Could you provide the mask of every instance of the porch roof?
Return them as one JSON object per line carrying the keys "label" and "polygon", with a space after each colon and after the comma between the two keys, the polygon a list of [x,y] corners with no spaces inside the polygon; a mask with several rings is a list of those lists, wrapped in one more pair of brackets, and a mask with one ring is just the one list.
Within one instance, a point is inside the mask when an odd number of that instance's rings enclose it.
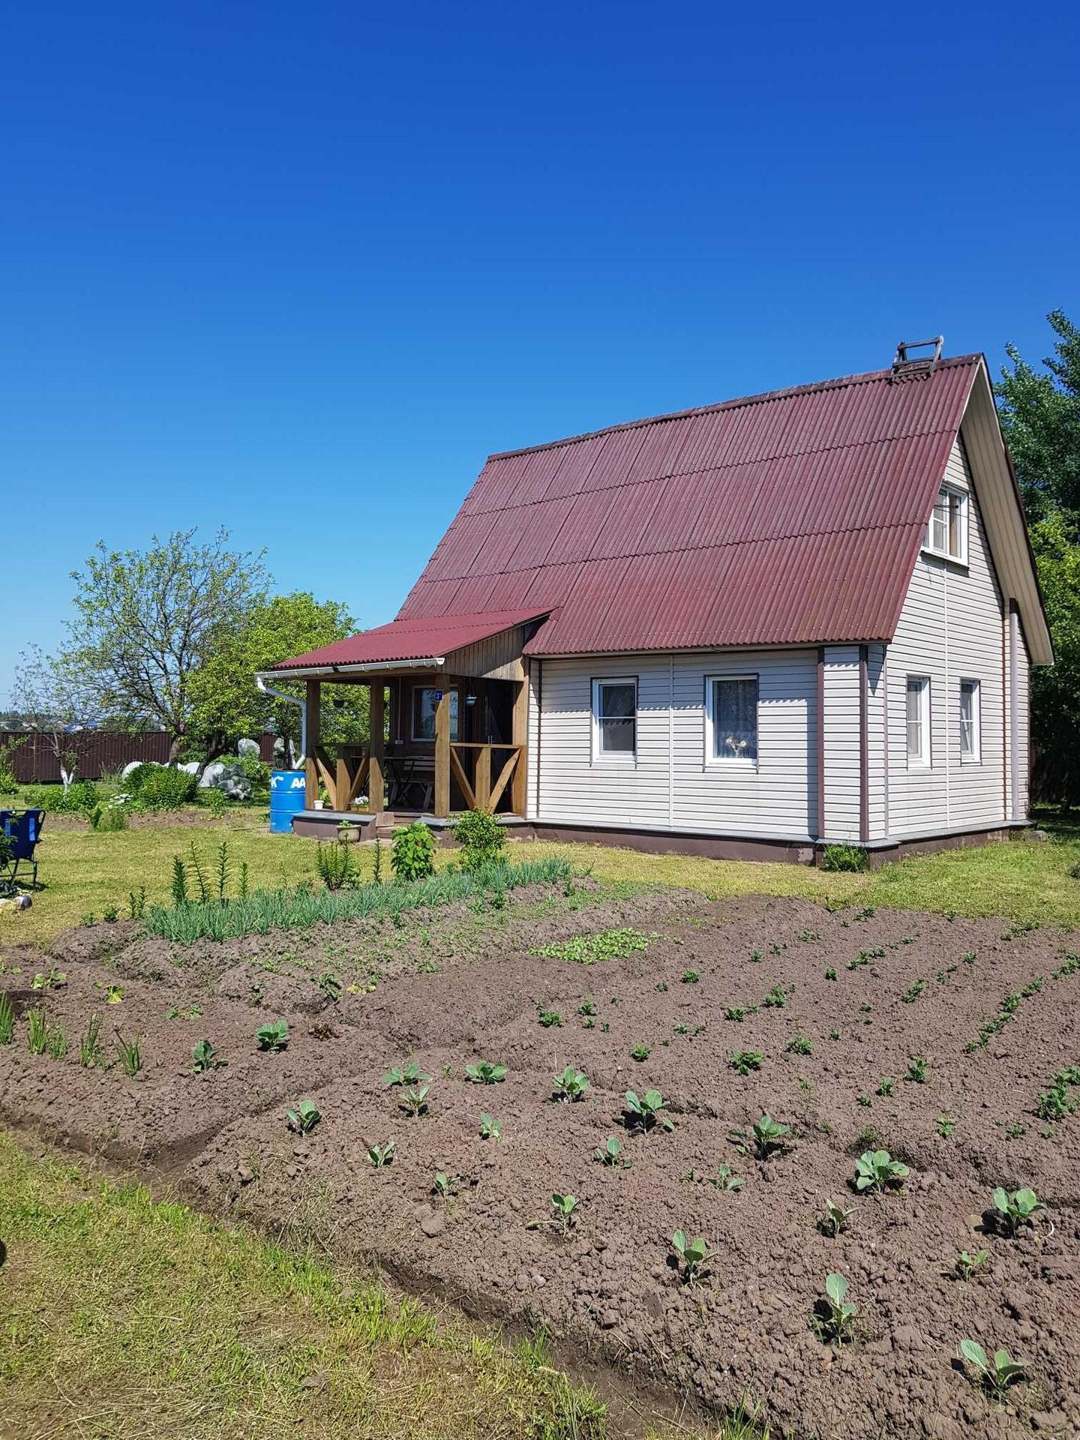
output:
{"label": "porch roof", "polygon": [[435,618],[400,619],[277,663],[269,673],[322,671],[328,673],[393,663],[416,664],[438,664],[448,654],[545,615],[547,611],[533,607],[523,609],[446,615]]}

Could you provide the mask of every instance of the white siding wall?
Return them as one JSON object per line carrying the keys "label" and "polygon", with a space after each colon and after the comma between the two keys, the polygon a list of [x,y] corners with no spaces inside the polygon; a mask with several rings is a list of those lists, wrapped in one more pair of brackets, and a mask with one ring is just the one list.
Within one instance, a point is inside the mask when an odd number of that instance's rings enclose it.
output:
{"label": "white siding wall", "polygon": [[[1027,818],[1030,759],[1029,743],[1030,667],[1027,648],[1019,618],[1005,615],[1003,627],[1005,666],[1006,766],[1006,783],[1010,815],[1014,820]],[[1012,650],[1014,645],[1016,653],[1016,706],[1011,705]],[[1012,722],[1014,715],[1016,731],[1016,758],[1015,793],[1012,768]]]}
{"label": "white siding wall", "polygon": [[[816,812],[816,651],[723,652],[607,658],[544,659],[530,719],[530,745],[539,731],[538,761],[534,766],[536,816],[542,822],[678,829],[738,835],[806,839],[812,831]],[[707,763],[705,753],[705,681],[709,675],[742,673],[759,676],[759,758],[757,766]],[[634,676],[638,681],[637,754],[633,765],[592,758],[592,679]]]}
{"label": "white siding wall", "polygon": [[[1005,817],[1005,706],[1002,642],[1004,613],[963,447],[956,444],[947,468],[948,481],[969,491],[968,562],[967,568],[920,553],[895,635],[887,653],[889,834],[900,835],[1000,823]],[[919,674],[930,678],[931,766],[908,768],[906,737],[906,679]],[[959,699],[961,678],[980,682],[981,758],[961,763],[959,743]]]}
{"label": "white siding wall", "polygon": [[858,645],[824,647],[825,835],[831,841],[858,841],[860,837],[860,717],[859,696],[860,654]]}

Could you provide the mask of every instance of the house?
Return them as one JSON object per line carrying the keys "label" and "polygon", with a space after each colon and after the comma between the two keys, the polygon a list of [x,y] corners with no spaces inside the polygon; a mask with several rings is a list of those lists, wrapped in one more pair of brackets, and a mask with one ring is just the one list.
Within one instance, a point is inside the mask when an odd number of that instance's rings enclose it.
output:
{"label": "house", "polygon": [[[298,831],[337,821],[363,787],[374,811],[425,811],[437,826],[465,805],[498,810],[525,835],[599,840],[654,849],[809,860],[824,844],[848,842],[882,852],[1003,835],[1027,822],[1029,668],[1054,660],[1019,496],[982,354],[942,358],[939,340],[931,357],[913,358],[902,345],[891,368],[739,399],[491,456],[393,622],[281,663],[265,678],[306,678],[309,713],[308,801]],[[318,744],[321,689],[326,683],[371,685],[371,749],[330,760]],[[330,813],[312,809],[320,778],[330,798]]]}

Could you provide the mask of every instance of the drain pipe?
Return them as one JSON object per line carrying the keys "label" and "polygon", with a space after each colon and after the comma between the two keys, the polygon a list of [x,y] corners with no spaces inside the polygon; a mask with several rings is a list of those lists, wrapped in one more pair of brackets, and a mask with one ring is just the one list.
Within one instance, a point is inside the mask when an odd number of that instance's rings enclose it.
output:
{"label": "drain pipe", "polygon": [[255,674],[255,683],[261,692],[274,698],[297,706],[301,713],[301,738],[300,742],[301,754],[299,758],[301,766],[306,759],[307,751],[307,705],[306,701],[273,688],[266,683],[263,675]]}

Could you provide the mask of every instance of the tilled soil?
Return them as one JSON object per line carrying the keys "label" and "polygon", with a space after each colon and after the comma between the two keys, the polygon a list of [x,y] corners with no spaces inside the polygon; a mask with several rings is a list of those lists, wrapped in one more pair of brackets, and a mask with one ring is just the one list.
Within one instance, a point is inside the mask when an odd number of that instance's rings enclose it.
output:
{"label": "tilled soil", "polygon": [[[41,993],[26,990],[41,955],[6,958],[23,970],[2,980],[19,1001],[42,1004],[73,1040],[64,1061],[28,1056],[24,1028],[0,1054],[0,1104],[6,1117],[85,1148],[170,1169],[203,1205],[299,1235],[320,1234],[341,1254],[374,1260],[409,1285],[446,1292],[475,1313],[544,1324],[566,1342],[723,1411],[748,1397],[800,1437],[1076,1435],[1080,1429],[1080,1116],[1040,1120],[1035,1108],[1054,1071],[1080,1063],[1080,968],[1066,959],[1077,937],[914,913],[824,910],[808,903],[753,897],[711,903],[688,893],[658,891],[628,899],[519,897],[504,911],[423,916],[399,930],[356,924],[179,950],[115,927],[76,932],[54,947],[67,984]],[[79,1065],[77,1039],[91,1010],[142,1040],[145,1071],[138,1077]],[[530,948],[610,926],[634,926],[650,938],[648,949],[588,966],[529,954]],[[995,1405],[954,1361],[965,1336],[1027,1361],[1030,1378]],[[851,1345],[824,1344],[809,1324],[827,1272],[847,1275],[858,1316]],[[1047,1207],[1014,1240],[983,1224],[994,1186],[1033,1187]],[[854,1194],[855,1157],[879,1146],[911,1167],[907,1183],[889,1195]],[[792,1130],[786,1153],[759,1162],[730,1138],[767,1112]],[[412,1060],[430,1077],[427,1115],[408,1118],[382,1073]],[[669,1103],[674,1131],[629,1126],[623,1094],[656,1087]],[[707,1239],[713,1258],[692,1287],[674,1269],[670,1240],[676,1228]],[[275,1056],[255,1050],[254,1028],[268,1017],[290,1021],[289,1049]],[[323,1120],[305,1139],[288,1131],[282,1111],[303,1096],[315,1101]],[[553,1077],[569,1063],[590,1077],[578,1103],[553,1100]],[[229,1064],[202,1076],[190,1074],[190,1046],[205,1035]],[[817,1228],[826,1197],[853,1210],[847,1230],[832,1239]],[[469,1084],[464,1067],[483,1058],[509,1067],[502,1084]],[[563,1235],[551,1219],[553,1191],[578,1197],[573,1226]],[[955,1278],[958,1251],[989,1250],[979,1278]],[[603,1166],[594,1153],[613,1134],[631,1168]],[[728,1063],[735,1050],[762,1054],[760,1069],[740,1077]],[[393,1163],[374,1169],[367,1148],[394,1140]],[[482,1111],[502,1123],[500,1140],[479,1138]],[[123,1003],[106,1007],[95,985],[122,984]],[[714,1186],[720,1164],[745,1182],[735,1191]],[[317,981],[329,969],[345,982],[335,1001]],[[166,1010],[195,1004],[199,1018],[166,1020]],[[432,1193],[436,1170],[450,1178],[449,1199]],[[906,1079],[914,1056],[927,1062],[924,1080]],[[1011,1017],[984,1033],[1011,994]]]}

